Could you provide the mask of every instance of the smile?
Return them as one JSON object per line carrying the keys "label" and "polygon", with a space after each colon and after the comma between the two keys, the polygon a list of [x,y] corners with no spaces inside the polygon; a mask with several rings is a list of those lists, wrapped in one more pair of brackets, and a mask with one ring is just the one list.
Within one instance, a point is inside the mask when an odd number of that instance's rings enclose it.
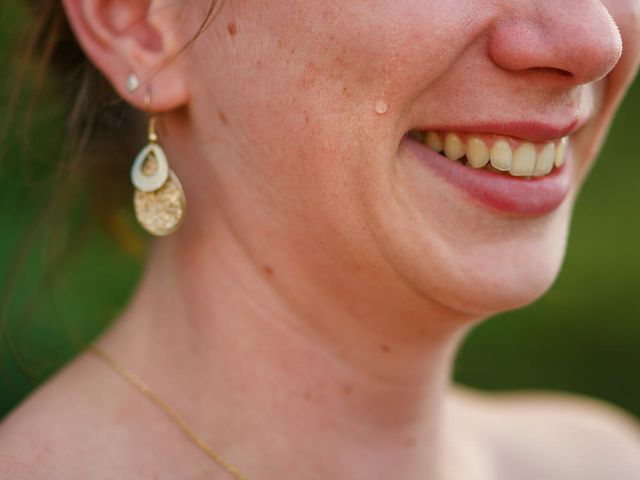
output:
{"label": "smile", "polygon": [[411,130],[403,138],[399,149],[426,167],[428,171],[441,178],[478,205],[497,213],[520,217],[534,217],[547,214],[557,209],[563,202],[570,192],[573,166],[569,137],[570,131],[560,130],[553,136],[546,133],[536,140],[492,133],[480,133],[425,129],[421,131]]}
{"label": "smile", "polygon": [[568,136],[542,143],[535,143],[504,136],[495,135],[429,131],[425,132],[413,130],[408,135],[421,142],[436,153],[443,153],[447,159],[471,168],[506,174],[517,177],[533,178],[549,175],[553,170],[561,167],[565,162],[568,151]]}

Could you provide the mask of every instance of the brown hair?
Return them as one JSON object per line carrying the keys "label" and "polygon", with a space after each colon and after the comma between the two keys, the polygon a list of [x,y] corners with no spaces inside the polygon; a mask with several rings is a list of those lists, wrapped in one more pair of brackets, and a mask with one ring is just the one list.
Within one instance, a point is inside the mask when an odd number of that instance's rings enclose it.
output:
{"label": "brown hair", "polygon": [[[0,304],[0,341],[4,335],[8,347],[19,365],[22,356],[6,336],[10,302],[15,289],[16,280],[35,241],[36,234],[44,227],[56,224],[50,233],[58,235],[60,240],[47,243],[54,246],[47,253],[44,281],[46,287],[64,266],[69,255],[78,249],[92,223],[103,228],[110,237],[124,250],[136,256],[143,256],[145,240],[133,226],[131,218],[123,218],[122,211],[131,212],[132,188],[127,180],[131,161],[144,142],[144,116],[120,98],[109,83],[82,51],[70,27],[60,0],[27,0],[30,16],[19,42],[18,67],[12,81],[13,87],[4,123],[0,129],[0,139],[4,139],[16,116],[21,96],[29,95],[22,131],[28,132],[42,93],[50,91],[62,100],[66,119],[64,157],[58,160],[52,176],[54,180],[52,190],[45,205],[26,233],[17,253],[13,256]],[[88,209],[82,220],[73,226],[75,232],[64,232],[62,227],[57,227],[58,219],[64,219],[77,198],[82,198],[83,192],[88,200]],[[186,51],[213,20],[224,0],[211,0],[202,23],[197,31],[178,54]],[[28,151],[31,142],[27,135],[23,139]],[[38,289],[35,295],[41,297],[43,289]]]}

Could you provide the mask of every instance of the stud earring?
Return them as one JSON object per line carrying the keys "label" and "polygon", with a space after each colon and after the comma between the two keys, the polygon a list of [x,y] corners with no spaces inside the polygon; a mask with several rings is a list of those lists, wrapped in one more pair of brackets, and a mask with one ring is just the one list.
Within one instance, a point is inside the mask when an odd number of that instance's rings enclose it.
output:
{"label": "stud earring", "polygon": [[[186,211],[186,200],[182,186],[178,178],[169,166],[166,154],[158,142],[158,137],[156,129],[157,119],[153,114],[149,119],[148,130],[148,144],[137,154],[131,169],[131,180],[135,188],[134,197],[134,208],[137,220],[144,229],[155,236],[165,236],[177,230],[183,221]],[[146,93],[145,104],[148,108],[150,102],[150,94]]]}
{"label": "stud earring", "polygon": [[136,91],[140,84],[139,79],[135,73],[131,73],[127,76],[126,87],[127,91],[131,93],[135,91]]}

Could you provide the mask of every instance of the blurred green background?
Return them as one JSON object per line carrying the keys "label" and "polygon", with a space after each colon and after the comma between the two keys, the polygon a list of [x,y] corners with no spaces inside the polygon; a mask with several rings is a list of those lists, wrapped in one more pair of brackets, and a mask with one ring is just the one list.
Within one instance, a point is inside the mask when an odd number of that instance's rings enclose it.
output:
{"label": "blurred green background", "polygon": [[[591,395],[617,404],[640,416],[640,197],[640,84],[635,83],[618,115],[606,145],[576,207],[565,266],[553,289],[535,305],[499,316],[477,327],[467,340],[456,364],[455,377],[460,382],[487,389],[555,389]],[[0,3],[0,127],[7,127],[0,148],[0,280],[1,310],[5,320],[0,337],[0,418],[53,371],[74,355],[80,345],[97,334],[124,306],[145,262],[143,254],[126,253],[96,223],[85,191],[72,198],[71,208],[42,221],[39,213],[50,204],[57,176],[62,147],[65,110],[54,95],[44,95],[26,130],[24,119],[28,115],[26,99],[19,99],[16,118],[8,118],[10,102],[15,98],[6,73],[16,68],[10,56],[22,18],[14,1]]]}

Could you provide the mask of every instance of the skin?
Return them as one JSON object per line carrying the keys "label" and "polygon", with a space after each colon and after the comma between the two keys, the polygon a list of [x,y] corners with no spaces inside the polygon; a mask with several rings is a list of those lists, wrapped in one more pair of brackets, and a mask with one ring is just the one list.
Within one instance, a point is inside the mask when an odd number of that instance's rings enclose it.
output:
{"label": "skin", "polygon": [[[98,342],[184,416],[216,451],[251,479],[505,479],[606,478],[631,479],[640,467],[640,435],[624,413],[592,401],[548,395],[487,396],[450,387],[449,372],[457,348],[467,329],[488,316],[533,302],[550,287],[561,265],[574,197],[593,163],[618,104],[636,72],[640,55],[640,3],[634,0],[457,0],[453,2],[406,0],[264,2],[229,0],[189,51],[169,62],[199,27],[208,2],[64,0],[68,17],[85,52],[128,102],[160,115],[160,140],[188,196],[188,217],[177,234],[154,241],[146,270],[128,306]],[[17,409],[0,428],[0,461],[20,478],[229,478],[200,452],[156,408],[91,355],[80,356]],[[405,132],[419,126],[520,121],[524,119],[562,126],[577,119],[587,122],[571,139],[575,165],[571,194],[558,210],[532,219],[501,214],[473,202],[398,148]],[[125,89],[127,75],[133,70],[144,82],[133,94]],[[385,114],[374,111],[379,100],[389,104]],[[146,92],[151,92],[151,106],[143,104]]]}

